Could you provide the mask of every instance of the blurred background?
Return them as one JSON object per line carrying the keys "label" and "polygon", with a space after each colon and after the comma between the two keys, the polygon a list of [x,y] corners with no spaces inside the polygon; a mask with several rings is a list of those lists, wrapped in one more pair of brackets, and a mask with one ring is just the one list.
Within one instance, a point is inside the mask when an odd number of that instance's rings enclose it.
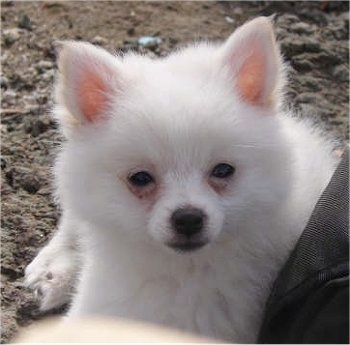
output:
{"label": "blurred background", "polygon": [[125,52],[135,50],[153,57],[166,55],[172,50],[193,41],[202,39],[221,40],[226,38],[242,23],[257,16],[276,14],[275,27],[282,52],[290,68],[290,82],[286,91],[287,104],[293,105],[299,116],[305,116],[317,123],[342,146],[348,139],[349,87],[349,3],[345,1],[277,1],[209,1],[176,2],[72,1],[1,1],[1,103],[2,121],[1,126],[2,142],[1,165],[2,192],[1,235],[2,239],[1,262],[1,343],[9,341],[19,327],[27,325],[43,316],[39,313],[33,296],[21,286],[24,268],[32,259],[38,250],[50,237],[57,223],[59,212],[52,198],[51,171],[54,155],[62,139],[54,122],[49,115],[52,104],[52,87],[56,71],[56,56],[53,41],[65,39],[86,40],[114,52]]}

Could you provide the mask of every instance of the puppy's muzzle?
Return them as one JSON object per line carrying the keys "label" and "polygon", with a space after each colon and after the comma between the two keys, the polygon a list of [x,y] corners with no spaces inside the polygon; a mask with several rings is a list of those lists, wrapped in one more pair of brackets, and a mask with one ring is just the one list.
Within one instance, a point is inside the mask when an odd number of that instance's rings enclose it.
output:
{"label": "puppy's muzzle", "polygon": [[169,246],[175,249],[183,251],[191,251],[197,249],[208,243],[203,234],[207,217],[203,211],[197,208],[189,207],[184,208],[180,208],[173,212],[170,221],[172,228],[174,231],[174,237],[172,241],[168,243]]}

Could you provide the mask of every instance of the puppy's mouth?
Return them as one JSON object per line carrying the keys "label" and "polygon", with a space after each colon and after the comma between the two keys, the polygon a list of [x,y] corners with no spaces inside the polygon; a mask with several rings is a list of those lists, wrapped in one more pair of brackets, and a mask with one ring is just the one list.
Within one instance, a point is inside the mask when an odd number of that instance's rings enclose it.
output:
{"label": "puppy's mouth", "polygon": [[190,241],[186,242],[171,242],[167,243],[168,246],[173,249],[180,252],[192,252],[197,250],[208,244],[208,241],[197,241],[195,242]]}

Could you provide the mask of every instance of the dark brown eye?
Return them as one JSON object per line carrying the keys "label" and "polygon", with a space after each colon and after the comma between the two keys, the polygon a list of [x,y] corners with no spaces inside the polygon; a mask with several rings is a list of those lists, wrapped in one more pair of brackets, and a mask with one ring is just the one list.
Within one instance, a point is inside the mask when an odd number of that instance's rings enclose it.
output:
{"label": "dark brown eye", "polygon": [[129,182],[134,186],[139,187],[144,187],[154,182],[154,178],[147,172],[145,171],[141,171],[132,175],[128,178]]}
{"label": "dark brown eye", "polygon": [[235,170],[235,168],[228,164],[224,163],[220,163],[214,167],[211,173],[211,176],[216,178],[223,179],[228,178],[234,174]]}

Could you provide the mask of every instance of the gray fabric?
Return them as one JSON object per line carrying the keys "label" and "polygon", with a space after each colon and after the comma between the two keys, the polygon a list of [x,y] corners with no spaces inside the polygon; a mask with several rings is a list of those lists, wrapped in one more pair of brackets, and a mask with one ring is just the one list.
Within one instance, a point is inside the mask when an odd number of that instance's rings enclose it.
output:
{"label": "gray fabric", "polygon": [[344,154],[342,160],[327,187],[320,198],[303,233],[289,259],[276,280],[266,307],[264,320],[259,337],[259,343],[349,343],[349,307],[348,290],[349,256],[349,155],[348,149]]}

